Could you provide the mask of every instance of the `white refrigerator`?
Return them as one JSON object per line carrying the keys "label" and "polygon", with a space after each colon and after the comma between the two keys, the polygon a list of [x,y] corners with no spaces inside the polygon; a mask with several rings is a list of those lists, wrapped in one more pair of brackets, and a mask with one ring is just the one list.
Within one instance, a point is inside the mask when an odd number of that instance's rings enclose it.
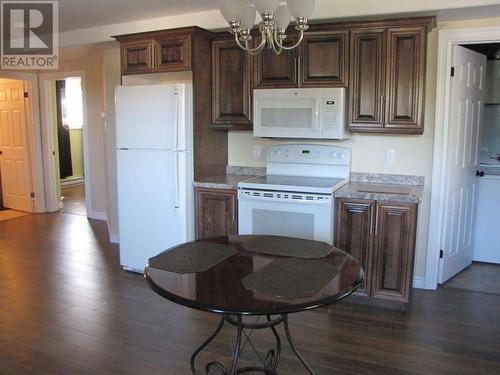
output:
{"label": "white refrigerator", "polygon": [[178,244],[194,239],[193,165],[192,144],[192,90],[189,84],[160,84],[144,86],[120,86],[116,88],[117,181],[118,185],[118,210],[120,245],[120,263],[125,270],[136,272],[143,272],[149,258]]}

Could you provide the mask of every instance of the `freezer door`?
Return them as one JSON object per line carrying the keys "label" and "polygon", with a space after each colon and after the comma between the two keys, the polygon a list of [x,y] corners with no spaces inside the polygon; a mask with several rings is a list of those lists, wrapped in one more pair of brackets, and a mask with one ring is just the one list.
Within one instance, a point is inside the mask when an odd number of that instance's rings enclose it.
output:
{"label": "freezer door", "polygon": [[116,114],[117,148],[140,149],[175,150],[179,144],[180,124],[178,113],[182,98],[182,85],[150,85],[146,86],[117,86],[116,91]]}
{"label": "freezer door", "polygon": [[171,247],[187,241],[188,237],[187,226],[188,221],[185,204],[185,188],[180,181],[184,172],[178,169],[178,154],[174,152],[164,151],[118,150],[118,193],[119,215],[120,245],[120,263],[127,270],[142,272],[149,258]]}

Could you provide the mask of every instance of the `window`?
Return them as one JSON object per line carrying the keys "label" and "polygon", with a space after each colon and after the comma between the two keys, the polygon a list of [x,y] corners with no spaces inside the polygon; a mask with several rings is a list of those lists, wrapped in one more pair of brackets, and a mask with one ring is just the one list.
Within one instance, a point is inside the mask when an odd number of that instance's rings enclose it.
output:
{"label": "window", "polygon": [[67,125],[69,129],[83,129],[83,105],[81,81],[81,77],[72,77],[65,79],[65,96],[62,102],[63,121],[64,125]]}

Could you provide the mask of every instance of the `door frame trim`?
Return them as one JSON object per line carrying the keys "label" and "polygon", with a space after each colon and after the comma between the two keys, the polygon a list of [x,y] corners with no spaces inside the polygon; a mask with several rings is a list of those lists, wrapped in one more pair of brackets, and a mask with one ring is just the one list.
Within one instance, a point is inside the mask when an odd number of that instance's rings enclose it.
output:
{"label": "door frame trim", "polygon": [[85,196],[87,211],[87,217],[95,219],[102,220],[102,217],[92,217],[93,210],[92,203],[92,191],[90,181],[92,172],[89,161],[89,144],[87,102],[86,77],[85,71],[71,71],[67,72],[43,73],[39,74],[40,86],[40,103],[42,115],[43,143],[43,148],[44,162],[47,211],[54,212],[62,208],[57,197],[56,180],[57,174],[53,152],[55,146],[53,140],[54,130],[52,122],[52,115],[54,110],[50,98],[50,82],[72,77],[81,77],[83,105],[83,121],[84,125],[82,130],[83,144],[84,177],[85,191]]}
{"label": "door frame trim", "polygon": [[438,276],[442,238],[442,230],[444,215],[444,184],[446,172],[446,159],[448,143],[449,113],[451,86],[451,80],[450,73],[451,69],[452,49],[454,45],[481,43],[500,43],[500,27],[445,29],[439,30],[438,41],[438,54],[437,77],[434,146],[430,216],[429,223],[429,234],[426,260],[425,283],[425,289],[436,290],[438,285]]}
{"label": "door frame trim", "polygon": [[25,109],[26,113],[28,152],[31,179],[31,188],[35,195],[33,202],[33,212],[38,213],[45,212],[46,208],[42,155],[43,155],[42,148],[43,150],[40,120],[39,93],[39,84],[37,74],[31,73],[8,71],[0,71],[0,78],[23,81],[25,90],[29,95],[27,100]]}

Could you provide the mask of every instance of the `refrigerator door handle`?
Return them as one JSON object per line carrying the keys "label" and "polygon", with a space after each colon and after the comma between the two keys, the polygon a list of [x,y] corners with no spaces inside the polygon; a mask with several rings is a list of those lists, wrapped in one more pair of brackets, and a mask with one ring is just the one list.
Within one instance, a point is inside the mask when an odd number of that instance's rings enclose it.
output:
{"label": "refrigerator door handle", "polygon": [[179,122],[179,94],[176,92],[174,95],[175,104],[174,125],[175,123],[174,129],[175,149],[174,153],[175,157],[175,165],[174,178],[175,178],[174,185],[175,183],[174,190],[175,198],[174,204],[174,208],[179,209],[180,207],[180,202],[179,171]]}
{"label": "refrigerator door handle", "polygon": [[175,197],[174,204],[174,208],[179,209],[180,207],[180,200],[179,193],[180,195],[179,178],[179,152],[175,150],[174,155],[175,162],[175,166],[174,179],[175,177],[174,186],[174,191]]}

